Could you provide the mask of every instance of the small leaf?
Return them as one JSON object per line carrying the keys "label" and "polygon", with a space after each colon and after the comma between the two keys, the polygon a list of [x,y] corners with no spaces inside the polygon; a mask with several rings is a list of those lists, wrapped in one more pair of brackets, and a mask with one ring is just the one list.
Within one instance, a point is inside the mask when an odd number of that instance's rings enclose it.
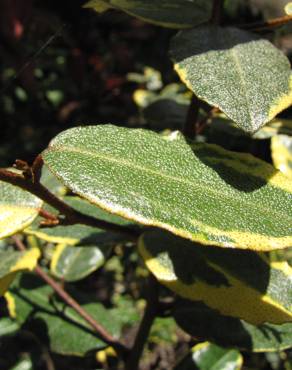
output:
{"label": "small leaf", "polygon": [[204,342],[196,345],[191,349],[191,353],[174,369],[177,370],[218,370],[239,370],[242,368],[243,360],[242,356],[239,351],[231,349],[226,349],[218,346],[214,344],[208,342]]}
{"label": "small leaf", "polygon": [[[64,303],[55,299],[52,288],[45,284],[33,274],[23,274],[20,278],[16,279],[9,291],[10,299],[14,301],[14,311],[15,319],[21,325],[25,323],[25,329],[34,333],[38,338],[44,342],[48,341],[48,345],[53,352],[66,355],[84,356],[87,352],[103,348],[107,345],[98,338],[96,334],[86,322],[71,308]],[[95,302],[92,298],[86,297],[86,301],[91,303],[82,304],[83,308],[109,331],[115,336],[119,335],[121,328],[118,318],[100,304]]]}
{"label": "small leaf", "polygon": [[51,264],[51,272],[56,276],[66,281],[71,282],[77,281],[82,279],[98,269],[104,262],[106,257],[112,249],[108,247],[104,248],[89,246],[76,247],[68,246],[60,244],[57,247],[52,257]]}
{"label": "small leaf", "polygon": [[270,122],[263,127],[253,135],[254,140],[255,139],[268,139],[274,137],[272,136],[281,135],[287,135],[292,136],[292,120],[285,119],[279,118],[280,119],[275,119]]}
{"label": "small leaf", "polygon": [[7,317],[5,317],[0,320],[0,338],[4,336],[11,335],[15,334],[19,329],[19,325],[13,320]]}
{"label": "small leaf", "polygon": [[139,250],[148,268],[156,277],[159,281],[180,296],[187,299],[204,302],[208,307],[218,310],[221,314],[243,319],[256,325],[266,322],[277,324],[292,321],[292,270],[286,262],[280,262],[269,263],[266,257],[250,251],[230,250],[224,250],[212,247],[206,248],[164,232],[155,231],[144,234],[139,240]]}
{"label": "small leaf", "polygon": [[221,346],[227,347],[231,347],[254,352],[269,352],[285,350],[292,347],[292,323],[286,323],[281,325],[277,325],[265,323],[259,326],[255,326],[242,320],[219,314],[218,311],[213,310],[201,303],[181,300],[177,302],[173,312],[177,324],[185,331],[199,340],[208,340],[216,343]]}
{"label": "small leaf", "polygon": [[271,149],[273,162],[276,168],[280,170],[283,174],[290,178],[292,178],[292,137],[291,137],[284,135],[280,135],[272,137],[271,144]]}
{"label": "small leaf", "polygon": [[26,227],[33,222],[33,221],[37,216],[40,209],[42,205],[42,201],[33,195],[27,192],[22,190],[17,187],[7,183],[0,181],[0,239],[7,237],[16,233],[22,230]]}
{"label": "small leaf", "polygon": [[268,164],[249,155],[226,151],[215,145],[197,145],[192,149],[178,132],[163,136],[150,131],[129,129],[107,125],[91,126],[71,129],[58,135],[43,154],[44,160],[52,171],[74,192],[112,213],[143,224],[161,227],[178,235],[207,245],[269,251],[275,249],[289,247],[292,241],[291,230],[292,217],[291,194],[291,182],[284,176]]}
{"label": "small leaf", "polygon": [[209,19],[211,15],[212,3],[210,0],[161,0],[157,1],[149,0],[91,0],[84,6],[87,8],[91,8],[99,13],[111,9],[120,10],[146,21],[162,26],[172,28],[186,28],[194,26]]}
{"label": "small leaf", "polygon": [[251,33],[234,28],[224,28],[212,26],[202,26],[191,30],[182,31],[173,39],[171,47],[171,54],[175,62],[175,68],[183,81],[199,98],[214,106],[218,107],[242,129],[248,132],[254,132],[292,104],[292,84],[290,64],[286,56],[269,42]]}
{"label": "small leaf", "polygon": [[12,251],[14,250],[8,251],[0,251],[0,296],[2,296],[8,288],[11,283],[15,277],[16,273],[20,271],[27,270],[31,271],[36,267],[37,261],[40,256],[40,251],[36,248],[34,248],[24,252]]}

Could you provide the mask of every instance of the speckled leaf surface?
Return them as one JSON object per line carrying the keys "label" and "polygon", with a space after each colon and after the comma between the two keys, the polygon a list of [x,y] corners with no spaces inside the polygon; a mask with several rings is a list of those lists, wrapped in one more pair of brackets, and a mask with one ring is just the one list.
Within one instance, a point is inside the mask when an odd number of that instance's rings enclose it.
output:
{"label": "speckled leaf surface", "polygon": [[164,137],[150,131],[121,128],[110,125],[104,125],[71,129],[58,135],[43,154],[44,160],[50,168],[71,190],[110,212],[146,225],[161,227],[181,236],[204,244],[260,250],[269,250],[291,246],[291,229],[291,182],[271,166],[249,155],[226,151],[215,145],[197,145],[193,150],[178,131]]}
{"label": "speckled leaf surface", "polygon": [[224,28],[213,26],[202,26],[194,29],[181,31],[173,40],[171,46],[171,55],[175,63],[175,68],[181,78],[197,96],[211,105],[219,108],[242,129],[248,132],[254,132],[273,118],[280,112],[292,104],[291,73],[290,64],[286,56],[269,42],[251,33],[234,28]]}
{"label": "speckled leaf surface", "polygon": [[276,325],[267,323],[257,326],[248,323],[242,320],[228,316],[224,316],[213,310],[201,303],[193,302],[185,300],[178,300],[174,309],[173,314],[178,325],[189,334],[193,336],[198,340],[208,340],[221,346],[235,348],[255,352],[272,352],[287,349],[292,347],[292,323],[287,323],[280,325]]}
{"label": "speckled leaf surface", "polygon": [[[44,227],[40,225],[41,218],[39,216],[28,228],[23,231],[27,234],[32,235],[49,242],[71,245],[82,244],[90,245],[89,244],[100,246],[111,245],[115,243],[125,241],[126,237],[119,234],[102,230],[98,228],[80,224],[62,226],[62,225],[51,227]],[[78,197],[67,196],[62,199],[68,205],[82,213],[99,219],[117,224],[126,226],[130,224],[130,222],[117,216],[111,214],[91,204],[85,200]]]}
{"label": "speckled leaf surface", "polygon": [[112,249],[107,246],[105,247],[85,246],[80,247],[76,246],[69,246],[60,244],[56,248],[53,254],[51,262],[51,272],[56,276],[61,279],[65,281],[72,282],[80,280],[84,278],[90,274],[98,269],[104,263],[106,258],[109,254]]}
{"label": "speckled leaf surface", "polygon": [[204,302],[208,307],[218,310],[221,314],[239,318],[256,325],[268,322],[275,324],[280,324],[286,322],[292,322],[292,270],[286,262],[270,263],[265,256],[251,251],[231,250],[214,247],[207,248],[165,232],[154,231],[143,234],[139,242],[139,250],[148,268],[161,283],[182,297],[191,300]]}
{"label": "speckled leaf surface", "polygon": [[22,190],[10,184],[0,181],[0,239],[14,234],[22,230],[26,227],[33,222],[33,221],[37,216],[40,209],[42,205],[42,201],[29,193]]}
{"label": "speckled leaf surface", "polygon": [[273,162],[276,168],[280,170],[284,174],[292,180],[292,137],[285,135],[278,135],[273,137],[272,136],[271,145],[271,150]]}
{"label": "speckled leaf surface", "polygon": [[[99,339],[89,325],[72,309],[56,299],[54,296],[52,288],[45,284],[37,277],[31,274],[24,274],[15,281],[6,295],[10,316],[14,318],[21,325],[25,323],[26,330],[31,331],[44,341],[48,341],[48,345],[53,352],[66,355],[84,356],[88,351],[97,350],[106,346],[104,342]],[[81,306],[88,312],[110,332],[115,336],[120,335],[121,326],[119,320],[99,303],[94,302],[90,296],[91,303],[85,303]]]}
{"label": "speckled leaf surface", "polygon": [[0,296],[2,296],[8,288],[11,283],[15,277],[17,272],[25,270],[30,270],[30,271],[34,269],[37,263],[38,258],[40,257],[40,253],[37,248],[33,248],[24,252],[14,251],[13,250],[9,251],[0,251]]}
{"label": "speckled leaf surface", "polygon": [[192,27],[209,19],[211,15],[212,2],[209,0],[91,0],[84,6],[93,9],[99,13],[111,9],[121,10],[131,15],[139,18],[145,21],[166,27],[178,29]]}
{"label": "speckled leaf surface", "polygon": [[196,345],[192,348],[190,353],[174,370],[239,370],[242,368],[243,360],[242,356],[239,351],[232,349],[226,349],[218,346],[209,342],[204,342]]}

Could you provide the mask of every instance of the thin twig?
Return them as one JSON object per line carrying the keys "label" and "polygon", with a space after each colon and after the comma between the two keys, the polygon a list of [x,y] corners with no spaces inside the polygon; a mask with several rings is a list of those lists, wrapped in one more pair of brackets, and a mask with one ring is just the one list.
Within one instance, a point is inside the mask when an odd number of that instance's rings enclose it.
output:
{"label": "thin twig", "polygon": [[196,125],[198,120],[198,116],[200,107],[200,101],[193,93],[192,97],[188,111],[188,112],[183,130],[183,134],[188,138],[193,140],[196,134]]}
{"label": "thin twig", "polygon": [[32,179],[27,178],[24,176],[4,169],[0,169],[0,180],[9,183],[29,192],[36,196],[59,211],[62,214],[67,217],[62,224],[83,224],[119,233],[127,236],[132,239],[136,239],[139,235],[139,232],[135,229],[119,225],[92,217],[81,213],[74,209],[57,197],[39,182]]}
{"label": "thin twig", "polygon": [[219,25],[221,21],[223,8],[224,6],[224,0],[213,0],[213,5],[212,14],[210,22],[211,23],[215,25]]}
{"label": "thin twig", "polygon": [[[121,342],[116,339],[102,326],[90,315],[84,310],[76,300],[72,297],[53,279],[38,265],[35,268],[35,272],[53,289],[66,304],[72,308],[88,323],[89,323],[103,341],[114,348],[116,352],[124,356],[128,350]],[[12,236],[13,241],[14,239],[15,244],[20,251],[25,251],[26,248],[23,242],[16,236]]]}
{"label": "thin twig", "polygon": [[129,356],[126,362],[125,370],[138,370],[139,364],[140,359],[142,355],[144,347],[146,343],[153,323],[155,319],[158,314],[159,303],[158,298],[158,292],[159,288],[158,283],[154,276],[150,275],[148,282],[148,293],[146,306],[144,314],[133,346],[129,353]]}
{"label": "thin twig", "polygon": [[286,24],[292,21],[292,16],[288,15],[286,16],[284,16],[268,20],[267,21],[257,22],[246,24],[240,25],[237,27],[248,30],[258,31],[262,30],[281,26]]}

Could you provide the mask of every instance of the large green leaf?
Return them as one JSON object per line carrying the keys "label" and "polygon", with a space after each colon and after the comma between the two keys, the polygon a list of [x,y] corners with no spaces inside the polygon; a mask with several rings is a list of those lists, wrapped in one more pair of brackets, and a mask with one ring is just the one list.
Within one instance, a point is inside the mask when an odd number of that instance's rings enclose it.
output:
{"label": "large green leaf", "polygon": [[175,68],[181,78],[197,96],[212,105],[218,107],[242,129],[249,132],[254,132],[273,118],[280,112],[292,104],[292,89],[290,64],[286,56],[276,48],[268,41],[248,32],[234,28],[224,28],[213,26],[204,26],[189,30],[182,31],[173,39],[171,47],[171,54],[175,62]]}
{"label": "large green leaf", "polygon": [[0,181],[0,239],[14,234],[22,230],[26,227],[33,222],[33,221],[37,216],[40,209],[42,205],[42,201],[36,197],[31,194],[16,187],[7,183]]}
{"label": "large green leaf", "polygon": [[[40,225],[41,218],[39,216],[25,231],[26,234],[38,236],[37,237],[49,242],[71,245],[81,244],[90,245],[96,245],[101,247],[105,245],[109,245],[121,241],[125,241],[126,237],[123,235],[111,232],[107,232],[96,227],[79,224],[61,226],[63,225],[52,227],[44,227]],[[62,200],[76,210],[84,214],[106,221],[125,226],[129,225],[129,222],[119,217],[106,212],[101,209],[78,197],[67,196]]]}
{"label": "large green leaf", "polygon": [[110,212],[146,225],[157,226],[168,230],[178,235],[204,244],[260,250],[270,250],[290,246],[292,241],[291,230],[291,182],[271,166],[249,155],[226,151],[215,145],[198,145],[192,150],[180,133],[176,132],[169,135],[162,136],[150,131],[121,128],[109,125],[69,129],[57,136],[43,154],[43,158],[49,167],[71,190]]}
{"label": "large green leaf", "polygon": [[276,168],[278,169],[289,178],[292,178],[292,136],[282,135],[272,136],[271,145],[271,149],[273,162]]}
{"label": "large green leaf", "polygon": [[227,316],[220,315],[217,311],[211,309],[201,303],[193,302],[185,300],[177,301],[173,314],[179,326],[188,333],[197,339],[204,340],[209,340],[222,346],[240,348],[238,349],[256,352],[270,352],[284,350],[292,347],[292,323],[286,323],[281,325],[277,325],[265,323],[259,326],[255,326],[242,320]]}
{"label": "large green leaf", "polygon": [[203,22],[209,19],[211,15],[212,2],[208,0],[133,0],[91,0],[84,6],[93,9],[99,13],[111,9],[115,9],[123,11],[131,15],[152,23],[166,27],[173,28],[187,28]]}
{"label": "large green leaf", "polygon": [[213,247],[206,248],[168,233],[157,231],[145,233],[140,239],[139,250],[147,266],[160,282],[184,298],[197,301],[202,301],[211,308],[218,310],[222,314],[242,319],[257,325],[266,322],[277,324],[292,321],[292,270],[286,262],[269,262],[266,257],[255,252],[238,250],[230,250]]}
{"label": "large green leaf", "polygon": [[196,345],[191,349],[191,353],[174,369],[177,370],[239,370],[242,368],[243,360],[242,356],[239,351],[232,349],[226,349],[218,346],[214,344],[208,342],[204,342]]}
{"label": "large green leaf", "polygon": [[86,246],[79,247],[77,246],[74,247],[61,244],[56,247],[56,249],[52,257],[51,264],[51,270],[54,275],[66,281],[71,282],[80,280],[87,276],[99,268],[104,263],[105,259],[111,250],[108,246],[104,247]]}
{"label": "large green leaf", "polygon": [[15,277],[16,273],[20,271],[26,270],[30,270],[30,271],[34,269],[37,263],[37,261],[40,256],[40,251],[36,248],[34,248],[29,250],[22,252],[11,250],[4,251],[0,251],[0,296],[4,294]]}
{"label": "large green leaf", "polygon": [[[9,291],[6,295],[8,302],[10,315],[16,319],[20,324],[26,323],[25,329],[34,332],[40,339],[47,341],[52,351],[60,354],[82,356],[89,351],[103,348],[107,345],[99,339],[89,325],[72,309],[56,299],[55,300],[52,288],[46,285],[35,276],[28,274],[23,274],[20,278],[15,280]],[[91,303],[85,303],[81,306],[89,313],[115,336],[119,335],[121,327],[118,317],[114,315],[101,304],[91,301]]]}

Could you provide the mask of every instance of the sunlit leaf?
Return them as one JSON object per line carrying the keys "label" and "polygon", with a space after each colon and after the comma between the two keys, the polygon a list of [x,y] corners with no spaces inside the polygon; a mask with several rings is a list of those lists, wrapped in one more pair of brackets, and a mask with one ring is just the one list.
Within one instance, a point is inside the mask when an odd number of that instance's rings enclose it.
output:
{"label": "sunlit leaf", "polygon": [[37,216],[42,205],[42,201],[33,195],[27,192],[22,190],[17,187],[7,183],[0,181],[0,239],[14,234],[22,230],[33,222],[33,221]]}
{"label": "sunlit leaf", "polygon": [[74,192],[112,213],[143,224],[164,228],[180,236],[205,244],[256,250],[271,250],[290,246],[292,241],[291,230],[292,213],[291,194],[291,182],[284,176],[268,164],[249,155],[229,152],[215,145],[197,145],[192,148],[178,132],[163,136],[149,131],[121,128],[109,125],[91,126],[71,129],[58,135],[43,154],[44,160],[52,171]]}
{"label": "sunlit leaf", "polygon": [[254,132],[271,120],[280,112],[292,104],[292,91],[290,63],[285,55],[268,41],[248,32],[234,28],[223,28],[208,25],[182,31],[173,39],[171,47],[171,54],[175,62],[175,68],[183,81],[197,96],[211,105],[219,108],[242,129],[248,132]]}
{"label": "sunlit leaf", "polygon": [[226,349],[218,346],[214,344],[208,342],[204,342],[196,345],[191,349],[191,353],[174,369],[177,370],[239,370],[242,368],[243,360],[242,356],[239,351],[232,349]]}

